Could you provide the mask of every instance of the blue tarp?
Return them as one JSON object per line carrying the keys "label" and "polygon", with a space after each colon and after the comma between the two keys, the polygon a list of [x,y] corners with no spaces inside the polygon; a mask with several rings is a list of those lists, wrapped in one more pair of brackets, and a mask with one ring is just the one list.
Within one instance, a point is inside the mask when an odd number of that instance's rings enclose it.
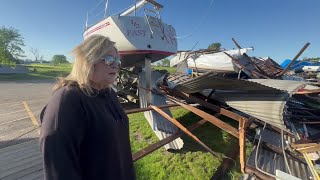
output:
{"label": "blue tarp", "polygon": [[[312,65],[312,63],[309,62],[301,62],[301,60],[296,60],[293,64],[289,69],[290,70],[292,70],[298,68],[302,68],[304,66],[308,66]],[[287,59],[283,61],[280,65],[283,69],[287,67],[292,60],[288,59]],[[315,64],[314,62],[313,65],[314,64]]]}

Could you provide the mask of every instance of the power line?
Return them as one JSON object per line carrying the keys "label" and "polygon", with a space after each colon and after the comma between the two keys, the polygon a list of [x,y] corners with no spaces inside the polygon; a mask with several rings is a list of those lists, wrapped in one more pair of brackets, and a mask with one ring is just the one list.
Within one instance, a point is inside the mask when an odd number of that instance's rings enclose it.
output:
{"label": "power line", "polygon": [[197,31],[200,26],[204,21],[208,15],[209,11],[211,8],[213,4],[214,0],[211,0],[210,4],[207,10],[204,14],[201,20],[197,26],[195,26],[192,32],[186,35],[178,37],[179,36],[175,36],[176,39],[180,39],[188,37],[192,35],[193,33]]}

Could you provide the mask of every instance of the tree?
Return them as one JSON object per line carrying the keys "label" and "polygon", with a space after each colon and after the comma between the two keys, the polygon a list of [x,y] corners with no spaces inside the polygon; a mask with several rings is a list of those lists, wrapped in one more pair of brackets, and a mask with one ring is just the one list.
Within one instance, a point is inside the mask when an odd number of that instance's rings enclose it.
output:
{"label": "tree", "polygon": [[54,55],[52,59],[53,64],[59,64],[68,63],[67,59],[65,55]]}
{"label": "tree", "polygon": [[169,65],[170,67],[170,60],[166,58],[162,60],[162,66],[168,67]]}
{"label": "tree", "polygon": [[9,27],[11,28],[7,28],[3,26],[3,27],[0,28],[0,45],[1,51],[0,49],[1,62],[14,62],[14,59],[18,59],[19,57],[23,57],[24,50],[23,52],[22,47],[22,46],[26,46],[24,44],[23,38],[16,28]]}
{"label": "tree", "polygon": [[42,57],[41,55],[40,57],[40,54],[39,49],[34,48],[30,48],[30,52],[34,55],[35,59],[35,61],[42,60],[41,56]]}
{"label": "tree", "polygon": [[14,62],[12,55],[7,51],[3,49],[5,48],[0,47],[0,64],[14,65],[15,64],[15,60]]}
{"label": "tree", "polygon": [[215,43],[210,44],[207,49],[212,50],[216,50],[216,51],[220,50],[221,46],[221,43],[217,42],[213,42]]}

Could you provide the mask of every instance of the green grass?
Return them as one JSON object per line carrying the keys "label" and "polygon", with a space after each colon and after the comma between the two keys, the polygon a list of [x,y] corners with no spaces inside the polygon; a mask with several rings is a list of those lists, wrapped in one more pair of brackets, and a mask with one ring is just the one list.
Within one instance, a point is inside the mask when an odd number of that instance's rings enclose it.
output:
{"label": "green grass", "polygon": [[170,73],[175,73],[176,72],[176,68],[174,67],[168,67],[156,66],[152,66],[153,69],[158,70],[165,70],[169,72]]}
{"label": "green grass", "polygon": [[[205,150],[201,146],[188,136],[183,135],[182,138],[184,142],[184,146],[181,150],[171,151],[166,151],[163,147],[146,156],[135,163],[136,174],[138,179],[200,179],[210,179],[220,165],[222,161],[220,158],[215,157]],[[207,123],[194,131],[193,132],[196,136],[214,151],[227,155],[231,149],[238,143],[237,139],[232,137],[225,132],[209,123]],[[133,153],[146,147],[149,145],[158,141],[158,139],[151,129],[148,123],[141,112],[136,114],[129,115],[130,121],[130,136]],[[182,108],[172,108],[172,115],[185,126],[190,125],[201,119],[199,117]],[[238,159],[237,164],[225,177],[225,179],[237,179],[241,176],[239,165],[239,161]],[[238,123],[227,120],[225,121],[233,125]]]}
{"label": "green grass", "polygon": [[[70,72],[72,67],[72,64],[51,65],[47,64],[32,64],[30,65],[26,65],[26,66],[30,71],[29,73],[23,74],[0,74],[0,81],[15,81],[28,80],[55,79],[62,76],[63,77],[67,76]],[[169,73],[173,73],[177,70],[175,68],[165,67],[153,67],[153,69],[160,70],[165,70],[169,72]],[[36,71],[33,70],[36,69]]]}
{"label": "green grass", "polygon": [[65,77],[66,76],[70,73],[72,65],[70,64],[64,64],[55,66],[47,64],[33,64],[29,65],[25,65],[30,71],[29,73],[23,74],[0,74],[0,81],[11,81],[30,80],[49,79],[56,79],[56,78],[61,76]]}

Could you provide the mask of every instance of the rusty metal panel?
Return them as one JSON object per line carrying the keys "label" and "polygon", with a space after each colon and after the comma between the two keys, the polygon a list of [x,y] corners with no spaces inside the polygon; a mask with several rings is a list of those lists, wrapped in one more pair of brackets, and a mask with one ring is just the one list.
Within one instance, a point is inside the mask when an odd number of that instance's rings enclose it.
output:
{"label": "rusty metal panel", "polygon": [[251,57],[251,58],[256,64],[263,72],[264,73],[271,78],[274,78],[276,74],[277,74],[283,71],[283,70],[278,64],[268,57],[268,58]]}

